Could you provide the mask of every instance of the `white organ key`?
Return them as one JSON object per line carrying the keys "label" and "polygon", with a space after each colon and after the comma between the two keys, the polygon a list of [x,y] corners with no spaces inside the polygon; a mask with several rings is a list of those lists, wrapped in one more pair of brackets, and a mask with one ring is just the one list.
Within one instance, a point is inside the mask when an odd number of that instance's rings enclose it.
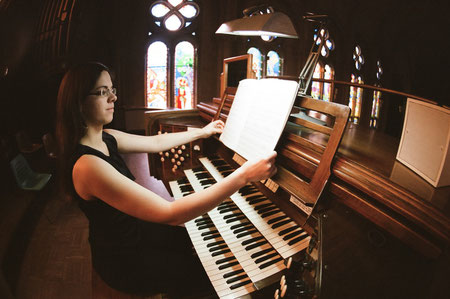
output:
{"label": "white organ key", "polygon": [[[231,198],[261,233],[272,245],[279,253],[285,259],[300,251],[304,250],[309,244],[310,236],[305,233],[299,233],[302,229],[282,211],[277,212],[278,208],[274,208],[266,213],[259,213],[255,209],[257,206],[267,204],[267,209],[271,209],[269,205],[272,202],[267,198],[252,185],[246,185],[243,189],[250,194],[243,195],[237,192],[230,196]],[[223,180],[224,176],[217,168],[209,158],[200,158],[199,160],[217,181]],[[260,201],[252,205],[247,199],[250,197],[256,197],[255,201]],[[293,230],[280,236],[280,232],[291,227]],[[225,165],[226,161],[218,160],[222,162],[215,164]],[[257,197],[261,197],[261,202]],[[269,223],[270,220],[275,222]]]}

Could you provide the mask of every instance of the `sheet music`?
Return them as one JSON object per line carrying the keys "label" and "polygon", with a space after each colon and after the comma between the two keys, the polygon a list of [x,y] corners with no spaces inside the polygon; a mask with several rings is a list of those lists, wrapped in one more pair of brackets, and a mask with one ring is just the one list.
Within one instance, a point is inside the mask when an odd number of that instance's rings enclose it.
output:
{"label": "sheet music", "polygon": [[295,81],[276,79],[245,79],[240,82],[226,122],[224,130],[220,137],[220,139],[225,145],[239,154],[248,160],[252,158],[264,156],[273,151],[285,126],[295,100],[297,93],[298,83]]}

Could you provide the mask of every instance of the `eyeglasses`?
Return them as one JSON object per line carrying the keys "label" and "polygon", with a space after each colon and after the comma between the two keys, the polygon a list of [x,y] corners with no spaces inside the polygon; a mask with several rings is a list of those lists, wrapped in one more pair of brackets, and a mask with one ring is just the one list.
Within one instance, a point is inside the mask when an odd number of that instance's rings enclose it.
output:
{"label": "eyeglasses", "polygon": [[117,89],[115,88],[102,88],[97,91],[89,93],[88,95],[94,95],[104,97],[108,97],[112,95],[112,94],[115,95],[117,94]]}

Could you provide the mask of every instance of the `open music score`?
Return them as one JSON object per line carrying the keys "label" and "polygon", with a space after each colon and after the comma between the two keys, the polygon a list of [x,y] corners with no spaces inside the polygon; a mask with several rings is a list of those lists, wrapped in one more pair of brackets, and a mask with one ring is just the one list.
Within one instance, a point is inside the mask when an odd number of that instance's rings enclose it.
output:
{"label": "open music score", "polygon": [[219,139],[228,147],[233,150],[246,159],[268,155],[275,147],[282,133],[297,95],[298,83],[295,81],[276,79],[245,79],[240,82],[226,122],[224,130]]}

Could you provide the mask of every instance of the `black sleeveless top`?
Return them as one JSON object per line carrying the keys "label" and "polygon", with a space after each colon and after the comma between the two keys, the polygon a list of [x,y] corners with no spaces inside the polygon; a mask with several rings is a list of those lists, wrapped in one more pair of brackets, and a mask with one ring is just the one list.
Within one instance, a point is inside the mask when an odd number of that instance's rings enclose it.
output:
{"label": "black sleeveless top", "polygon": [[[132,249],[139,241],[140,235],[137,218],[130,216],[112,207],[103,201],[98,199],[87,201],[83,199],[75,192],[76,198],[81,209],[89,220],[90,232],[89,239],[91,246],[98,247],[104,247],[120,249]],[[78,143],[73,160],[74,164],[82,155],[94,155],[104,160],[110,164],[118,171],[125,176],[133,180],[135,179],[120,155],[117,148],[117,142],[113,136],[103,131],[103,140],[107,145],[109,152],[109,157],[98,150]]]}
{"label": "black sleeveless top", "polygon": [[[135,278],[127,276],[140,272],[138,266],[142,263],[141,254],[143,250],[140,246],[143,233],[143,221],[124,213],[109,205],[105,202],[99,199],[87,201],[83,199],[73,190],[75,198],[80,208],[89,220],[89,241],[91,248],[93,266],[96,271],[108,284],[120,289],[125,289]],[[72,167],[80,157],[84,155],[94,155],[106,161],[122,174],[134,181],[135,178],[126,165],[118,151],[116,139],[104,131],[102,137],[109,150],[109,157],[98,150],[78,143],[72,159]],[[151,225],[151,223],[147,223],[146,226]]]}
{"label": "black sleeveless top", "polygon": [[[183,286],[178,291],[185,291],[203,281],[209,282],[198,259],[193,258],[191,250],[192,244],[184,228],[144,221],[123,213],[99,199],[87,201],[81,198],[73,189],[74,196],[80,208],[89,220],[89,238],[93,267],[102,279],[113,288],[129,293],[144,294],[150,294],[156,291],[164,291],[170,289],[174,286]],[[110,164],[123,175],[133,180],[135,179],[123,160],[118,151],[116,139],[104,131],[102,137],[109,150],[109,156],[88,146],[78,144],[71,161],[73,166],[82,155],[94,155],[104,160]],[[185,278],[190,276],[194,279],[195,283]]]}

